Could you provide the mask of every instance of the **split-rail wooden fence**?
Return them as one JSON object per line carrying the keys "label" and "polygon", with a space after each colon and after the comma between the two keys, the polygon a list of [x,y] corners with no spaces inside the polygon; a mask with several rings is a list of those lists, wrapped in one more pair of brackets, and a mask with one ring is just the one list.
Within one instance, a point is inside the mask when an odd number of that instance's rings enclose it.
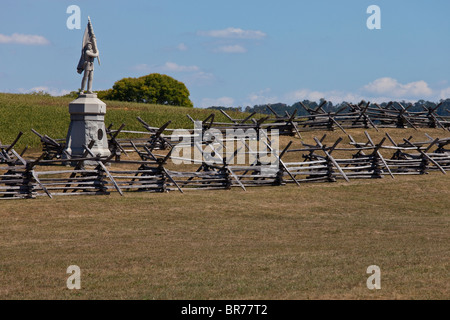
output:
{"label": "split-rail wooden fence", "polygon": [[[228,116],[231,122],[227,124],[214,122],[214,115],[202,122],[201,134],[212,128],[220,130],[250,128],[258,130],[257,140],[267,145],[268,156],[276,160],[268,165],[258,157],[258,152],[252,149],[249,137],[237,135],[227,141],[217,141],[206,137],[191,129],[177,140],[171,139],[170,121],[160,127],[152,127],[142,119],[138,118],[145,131],[124,131],[125,124],[114,130],[112,125],[107,128],[110,157],[97,157],[91,151],[94,141],[86,145],[84,154],[78,157],[72,157],[64,152],[65,142],[61,139],[56,139],[32,130],[42,141],[42,154],[34,159],[25,159],[26,149],[19,153],[14,149],[22,134],[21,132],[11,144],[0,144],[0,199],[13,199],[75,195],[106,195],[116,191],[122,195],[127,191],[156,192],[196,190],[208,190],[238,188],[243,189],[258,186],[278,186],[292,183],[299,186],[308,182],[333,182],[337,180],[367,179],[388,177],[393,179],[398,175],[418,175],[436,171],[446,174],[450,169],[450,138],[434,138],[427,135],[426,141],[414,141],[411,137],[396,142],[388,133],[379,141],[374,141],[366,130],[364,141],[357,141],[348,134],[349,143],[343,144],[343,138],[338,138],[333,144],[325,143],[326,135],[315,139],[313,144],[302,143],[301,148],[293,149],[291,141],[281,151],[274,148],[265,129],[282,128],[280,134],[293,132],[300,134],[300,130],[310,127],[328,128],[321,121],[341,127],[344,132],[347,127],[378,128],[375,121],[384,125],[397,127],[401,123],[417,127],[426,125],[431,126],[431,120],[435,121],[435,126],[447,130],[449,123],[433,114],[433,109],[413,116],[404,108],[396,111],[367,106],[354,106],[352,113],[342,114],[338,112],[324,115],[320,108],[310,110],[310,118],[303,123],[293,115],[278,116],[273,123],[266,118],[256,120],[250,116],[239,121]],[[209,154],[214,154],[215,161],[189,159],[174,155],[174,151],[183,147],[201,150],[209,147]],[[188,161],[198,169],[180,169],[168,163],[175,160]],[[222,153],[218,151],[227,142],[240,143],[240,149]],[[250,160],[244,164],[235,164],[239,150]],[[142,134],[142,138],[119,138],[122,132]],[[289,153],[289,160],[284,160]]]}

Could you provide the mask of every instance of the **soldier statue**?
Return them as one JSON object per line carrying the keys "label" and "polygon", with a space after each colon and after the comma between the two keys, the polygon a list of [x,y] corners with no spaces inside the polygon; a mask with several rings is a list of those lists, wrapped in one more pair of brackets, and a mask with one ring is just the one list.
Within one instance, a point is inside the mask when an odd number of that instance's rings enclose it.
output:
{"label": "soldier statue", "polygon": [[96,39],[95,37],[90,19],[87,26],[83,40],[83,44],[81,56],[77,68],[77,72],[81,74],[84,70],[84,73],[81,85],[80,94],[84,93],[85,88],[86,86],[86,93],[93,93],[92,88],[93,77],[94,71],[94,61],[96,57],[100,65],[99,56],[99,51],[97,47]]}
{"label": "soldier statue", "polygon": [[87,82],[87,89],[86,93],[92,93],[92,85],[94,69],[94,59],[99,56],[99,52],[94,52],[93,49],[92,43],[88,42],[85,47],[83,61],[84,59],[83,68],[81,69],[77,69],[78,73],[82,73],[84,70],[84,73],[81,85],[81,92],[79,93],[83,93]]}

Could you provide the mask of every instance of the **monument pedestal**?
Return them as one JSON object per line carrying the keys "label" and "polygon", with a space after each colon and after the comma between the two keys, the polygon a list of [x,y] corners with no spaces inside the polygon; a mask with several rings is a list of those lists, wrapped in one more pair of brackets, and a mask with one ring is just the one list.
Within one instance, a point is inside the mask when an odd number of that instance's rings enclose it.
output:
{"label": "monument pedestal", "polygon": [[[91,149],[95,156],[108,157],[111,153],[108,147],[108,143],[107,138],[104,121],[104,116],[106,113],[106,104],[99,99],[98,99],[96,94],[92,93],[93,94],[80,94],[78,98],[69,104],[69,110],[71,121],[66,140],[66,147],[65,151],[72,157],[81,157],[84,153],[85,150],[83,145],[87,145],[93,140],[94,144]],[[94,165],[95,162],[89,164],[89,161],[85,161],[85,165]]]}

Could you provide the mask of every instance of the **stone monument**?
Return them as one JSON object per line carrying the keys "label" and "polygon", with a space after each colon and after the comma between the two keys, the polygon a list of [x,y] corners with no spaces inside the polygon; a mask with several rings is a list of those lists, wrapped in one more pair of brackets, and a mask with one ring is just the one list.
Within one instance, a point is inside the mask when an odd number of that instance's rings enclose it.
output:
{"label": "stone monument", "polygon": [[[97,98],[97,94],[92,92],[92,87],[95,57],[100,65],[99,52],[91,21],[88,17],[88,24],[84,33],[81,56],[77,69],[78,74],[84,73],[78,98],[69,104],[69,110],[71,121],[66,139],[66,153],[73,158],[79,157],[83,155],[85,151],[85,147],[93,140],[94,144],[91,150],[95,156],[107,157],[111,154],[109,149],[104,121],[104,117],[106,113],[106,104]],[[86,85],[88,90],[84,91]]]}

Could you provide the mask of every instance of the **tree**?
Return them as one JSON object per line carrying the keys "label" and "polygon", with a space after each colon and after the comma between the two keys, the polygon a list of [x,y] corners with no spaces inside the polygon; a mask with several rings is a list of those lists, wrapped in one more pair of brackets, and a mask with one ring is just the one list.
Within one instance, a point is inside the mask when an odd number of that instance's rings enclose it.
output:
{"label": "tree", "polygon": [[116,82],[111,90],[105,94],[105,99],[124,101],[132,102],[147,103],[178,106],[193,107],[193,104],[189,98],[190,94],[184,83],[180,82],[169,76],[155,73],[137,78],[124,78]]}

